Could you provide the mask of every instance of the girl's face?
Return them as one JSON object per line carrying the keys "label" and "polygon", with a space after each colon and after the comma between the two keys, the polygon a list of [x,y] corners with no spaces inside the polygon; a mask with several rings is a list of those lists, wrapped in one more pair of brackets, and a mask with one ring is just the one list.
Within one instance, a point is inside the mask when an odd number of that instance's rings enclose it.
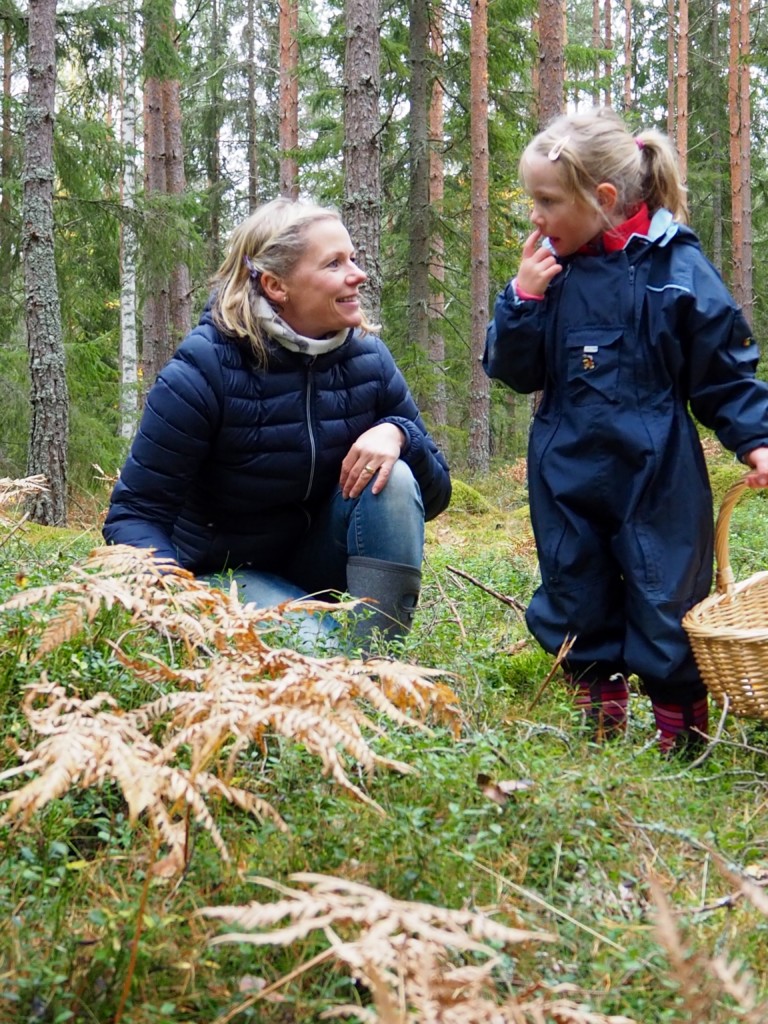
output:
{"label": "girl's face", "polygon": [[361,324],[362,318],[358,289],[367,279],[367,275],[355,262],[355,254],[348,232],[338,220],[328,218],[310,225],[306,232],[306,246],[304,254],[289,276],[281,281],[284,293],[279,299],[281,318],[299,334],[312,338],[321,338]]}
{"label": "girl's face", "polygon": [[562,257],[569,256],[594,239],[608,226],[604,214],[579,198],[572,196],[563,186],[558,162],[541,155],[529,154],[525,159],[524,169],[525,187],[533,202],[530,220],[549,241],[557,256]]}

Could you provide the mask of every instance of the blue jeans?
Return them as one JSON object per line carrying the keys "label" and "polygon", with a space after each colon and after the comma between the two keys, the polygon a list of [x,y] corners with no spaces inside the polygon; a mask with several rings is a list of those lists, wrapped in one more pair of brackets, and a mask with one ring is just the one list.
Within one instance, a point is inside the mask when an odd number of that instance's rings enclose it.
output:
{"label": "blue jeans", "polygon": [[[270,607],[289,600],[298,600],[310,596],[325,598],[330,594],[347,591],[346,567],[349,556],[363,556],[421,568],[424,543],[424,512],[420,491],[409,467],[401,460],[394,464],[387,486],[375,496],[369,484],[357,498],[344,499],[338,486],[324,507],[319,510],[307,534],[298,541],[295,553],[285,567],[285,574],[280,576],[251,569],[237,570],[225,576],[208,576],[217,584],[226,586],[231,579],[236,580],[241,601],[254,603],[259,607]],[[295,613],[302,639],[311,642],[312,638],[334,630],[337,626],[329,616],[312,616]]]}

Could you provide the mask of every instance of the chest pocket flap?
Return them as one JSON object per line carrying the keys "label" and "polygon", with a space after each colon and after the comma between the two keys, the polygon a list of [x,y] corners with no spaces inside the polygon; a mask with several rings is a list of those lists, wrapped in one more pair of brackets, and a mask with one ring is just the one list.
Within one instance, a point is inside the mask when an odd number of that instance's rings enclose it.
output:
{"label": "chest pocket flap", "polygon": [[570,329],[566,337],[567,357],[567,376],[569,397],[578,404],[586,404],[603,401],[618,401],[620,381],[620,353],[623,328],[616,327],[587,327]]}

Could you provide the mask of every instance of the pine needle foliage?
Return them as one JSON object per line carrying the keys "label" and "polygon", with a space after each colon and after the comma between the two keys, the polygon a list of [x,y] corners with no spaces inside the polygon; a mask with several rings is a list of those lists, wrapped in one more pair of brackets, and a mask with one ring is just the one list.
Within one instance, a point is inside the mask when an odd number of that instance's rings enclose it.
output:
{"label": "pine needle foliage", "polygon": [[[205,800],[214,795],[285,830],[285,822],[267,801],[231,783],[239,755],[254,744],[266,754],[269,739],[278,736],[302,746],[321,763],[322,771],[345,791],[383,815],[385,811],[348,775],[346,761],[353,760],[370,776],[377,767],[410,773],[409,764],[376,754],[366,735],[384,732],[371,715],[403,727],[430,732],[424,720],[431,715],[458,732],[460,716],[454,692],[435,679],[438,673],[381,658],[364,662],[341,656],[324,659],[268,645],[263,629],[292,609],[291,603],[267,610],[239,603],[236,586],[225,594],[172,564],[154,560],[149,552],[119,546],[97,549],[58,583],[21,591],[0,606],[0,612],[43,606],[40,640],[33,661],[38,662],[93,623],[101,611],[119,606],[131,614],[131,624],[178,641],[185,656],[181,669],[151,655],[131,656],[114,641],[110,645],[117,660],[137,678],[166,690],[160,697],[135,708],[120,708],[115,698],[103,691],[86,700],[49,680],[45,671],[28,689],[22,706],[30,731],[40,738],[36,746],[18,751],[22,764],[0,775],[1,782],[26,772],[35,775],[30,783],[1,797],[10,802],[0,825],[23,819],[75,787],[84,789],[111,781],[120,787],[134,824],[143,813],[169,854],[155,869],[168,874],[182,869],[187,861],[187,820],[177,809],[186,810],[210,835],[223,860],[229,861],[227,848]],[[321,610],[330,606],[317,602],[301,606]],[[52,615],[47,610],[53,599],[61,599]]]}
{"label": "pine needle foliage", "polygon": [[[501,996],[496,979],[502,962],[501,950],[555,940],[554,934],[505,926],[483,912],[393,899],[384,892],[365,885],[317,873],[295,873],[290,879],[305,888],[291,888],[260,876],[251,880],[283,897],[274,902],[202,908],[202,915],[245,930],[216,937],[211,942],[287,945],[302,940],[315,931],[322,932],[329,942],[329,955],[349,969],[353,977],[369,989],[374,1007],[337,1006],[323,1014],[323,1018],[351,1017],[375,1024],[544,1024],[635,1024],[630,1018],[593,1013],[558,993],[529,992],[518,998]],[[270,986],[271,993],[288,977]]]}

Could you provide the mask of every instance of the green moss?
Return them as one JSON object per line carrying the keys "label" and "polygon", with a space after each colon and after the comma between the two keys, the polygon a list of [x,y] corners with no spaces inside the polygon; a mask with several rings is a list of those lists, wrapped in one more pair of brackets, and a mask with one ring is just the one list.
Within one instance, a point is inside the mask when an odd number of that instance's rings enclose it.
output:
{"label": "green moss", "polygon": [[493,508],[488,501],[478,490],[461,480],[453,479],[452,486],[451,511],[458,511],[473,515],[480,515],[492,512]]}

